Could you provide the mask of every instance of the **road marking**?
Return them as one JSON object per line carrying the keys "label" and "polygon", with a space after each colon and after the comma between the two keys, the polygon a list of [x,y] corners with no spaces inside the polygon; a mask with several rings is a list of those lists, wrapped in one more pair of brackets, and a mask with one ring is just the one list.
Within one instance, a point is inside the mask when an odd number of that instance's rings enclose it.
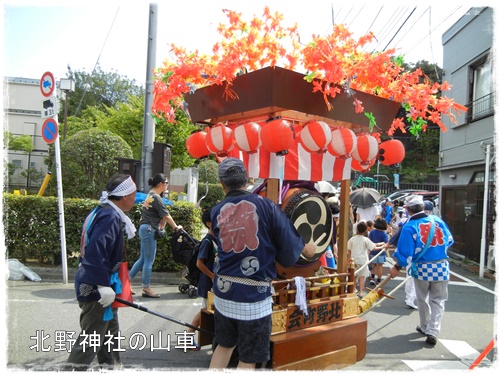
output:
{"label": "road marking", "polygon": [[[451,340],[439,339],[439,342],[449,351],[459,359],[457,360],[403,360],[404,363],[414,371],[429,370],[467,370],[481,353],[480,353],[468,344],[467,342],[459,340]],[[478,367],[491,367],[492,363],[488,358],[484,358]]]}
{"label": "road marking", "polygon": [[422,361],[412,360],[403,360],[404,363],[414,371],[420,371],[425,370],[429,371],[444,370],[466,370],[469,368],[459,361],[441,360]]}
{"label": "road marking", "polygon": [[[457,340],[446,340],[442,339],[444,340],[439,340],[448,350],[459,358],[468,368],[481,354],[467,343],[468,342]],[[480,364],[484,365],[491,366],[491,361],[485,357]]]}

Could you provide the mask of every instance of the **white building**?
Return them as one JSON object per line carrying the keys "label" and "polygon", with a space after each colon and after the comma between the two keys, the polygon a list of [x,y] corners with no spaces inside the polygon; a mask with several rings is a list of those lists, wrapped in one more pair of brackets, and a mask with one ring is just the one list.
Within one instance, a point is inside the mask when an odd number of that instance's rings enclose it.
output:
{"label": "white building", "polygon": [[[33,152],[29,153],[18,151],[5,150],[4,157],[8,159],[4,162],[4,169],[7,162],[16,166],[16,171],[9,181],[5,180],[5,185],[4,189],[11,192],[14,189],[38,188],[43,181],[43,177],[47,172],[47,167],[44,161],[48,154],[49,146],[42,137],[42,125],[45,119],[42,118],[43,101],[47,99],[41,93],[39,84],[40,80],[36,79],[8,77],[4,77],[3,115],[4,131],[8,131],[15,136],[27,135],[31,136],[34,148]],[[30,181],[28,176],[24,177],[21,174],[29,168],[38,170],[43,173],[41,180],[37,181]],[[56,113],[59,108],[55,108]],[[8,177],[4,175],[5,179]]]}

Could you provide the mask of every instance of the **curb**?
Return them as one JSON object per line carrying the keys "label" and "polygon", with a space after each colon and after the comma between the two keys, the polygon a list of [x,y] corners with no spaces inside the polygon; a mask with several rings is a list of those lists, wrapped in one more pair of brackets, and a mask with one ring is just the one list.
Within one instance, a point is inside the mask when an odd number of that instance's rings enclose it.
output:
{"label": "curb", "polygon": [[[40,276],[42,282],[52,282],[54,283],[63,282],[63,271],[61,266],[48,267],[32,265],[25,266]],[[153,272],[151,278],[151,284],[156,285],[179,285],[183,283],[188,283],[186,279],[182,275],[182,271],[176,272]],[[72,267],[67,269],[68,279],[68,283],[73,283],[76,275],[76,268]],[[140,274],[132,281],[132,285],[140,285],[141,281]]]}

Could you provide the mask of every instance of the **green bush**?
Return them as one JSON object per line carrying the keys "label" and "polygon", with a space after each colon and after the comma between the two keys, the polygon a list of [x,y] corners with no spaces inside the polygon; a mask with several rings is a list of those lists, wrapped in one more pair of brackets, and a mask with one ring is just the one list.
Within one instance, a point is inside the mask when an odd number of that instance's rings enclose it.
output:
{"label": "green bush", "polygon": [[214,184],[208,184],[208,193],[207,193],[207,188],[206,183],[198,183],[198,196],[197,200],[198,202],[206,193],[206,196],[201,202],[200,206],[203,210],[203,208],[209,208],[214,207],[218,203],[224,199],[225,193],[220,183]]}
{"label": "green bush", "polygon": [[[3,194],[3,201],[4,212],[3,221],[5,232],[6,258],[17,258],[22,262],[35,262],[56,265],[61,263],[61,238],[60,234],[58,201],[57,197],[41,197],[33,195],[21,196],[10,194]],[[93,208],[99,203],[95,199],[64,199],[64,213],[66,252],[68,260],[68,266],[76,266],[80,250],[81,231],[84,219]],[[197,239],[201,239],[201,210],[195,208],[193,204],[188,202],[174,202],[174,205],[168,207],[170,213],[178,225],[182,225],[185,231]],[[167,272],[177,271],[185,267],[174,262],[172,258],[170,242],[172,231],[167,225],[167,235],[158,241],[156,260],[154,264],[154,271]],[[133,239],[126,241],[126,251],[127,259],[131,265],[139,258],[140,250],[140,241],[137,234]],[[139,227],[141,212],[141,204],[136,204],[128,215],[136,227]]]}

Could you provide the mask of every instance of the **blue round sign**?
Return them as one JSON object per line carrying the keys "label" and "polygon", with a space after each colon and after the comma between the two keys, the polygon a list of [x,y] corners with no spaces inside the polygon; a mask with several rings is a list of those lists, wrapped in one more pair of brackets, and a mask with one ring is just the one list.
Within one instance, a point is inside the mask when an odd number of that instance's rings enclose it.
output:
{"label": "blue round sign", "polygon": [[57,139],[58,135],[58,125],[56,121],[52,118],[47,118],[44,122],[42,126],[42,137],[47,144],[51,144],[52,143]]}

